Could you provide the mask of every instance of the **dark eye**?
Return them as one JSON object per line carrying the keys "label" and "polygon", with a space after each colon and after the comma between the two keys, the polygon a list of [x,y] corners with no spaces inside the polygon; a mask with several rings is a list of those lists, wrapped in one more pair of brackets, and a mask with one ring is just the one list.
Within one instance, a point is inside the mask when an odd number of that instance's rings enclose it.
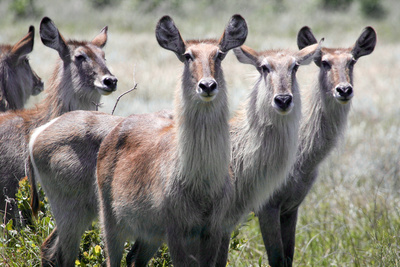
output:
{"label": "dark eye", "polygon": [[331,68],[331,64],[330,66],[329,62],[325,61],[322,61],[322,67],[326,70],[330,70]]}
{"label": "dark eye", "polygon": [[217,55],[216,57],[220,60],[223,60],[225,57],[226,55],[227,54],[221,51],[219,51],[218,50]]}
{"label": "dark eye", "polygon": [[190,61],[193,60],[193,56],[189,53],[185,53],[184,56],[186,60],[186,61]]}
{"label": "dark eye", "polygon": [[292,72],[294,72],[294,73],[298,71],[296,70],[298,70],[300,65],[296,62],[293,68]]}
{"label": "dark eye", "polygon": [[262,65],[261,68],[264,74],[265,73],[270,73],[270,70],[268,66],[266,65]]}
{"label": "dark eye", "polygon": [[84,55],[80,54],[78,55],[76,55],[75,58],[77,61],[81,62],[86,60],[86,57]]}

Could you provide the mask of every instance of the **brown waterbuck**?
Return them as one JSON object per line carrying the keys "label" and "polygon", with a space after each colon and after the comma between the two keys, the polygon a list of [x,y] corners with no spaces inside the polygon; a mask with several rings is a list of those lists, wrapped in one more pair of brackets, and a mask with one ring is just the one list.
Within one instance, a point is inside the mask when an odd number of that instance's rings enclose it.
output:
{"label": "brown waterbuck", "polygon": [[35,96],[36,95],[43,91],[43,83],[41,79],[31,68],[27,55],[32,52],[34,44],[34,36],[35,30],[33,26],[30,26],[27,34],[14,45],[2,44],[0,46],[0,112],[5,112],[3,111],[22,109],[31,95]]}
{"label": "brown waterbuck", "polygon": [[[240,62],[253,65],[259,72],[258,78],[246,101],[231,122],[232,159],[231,166],[233,177],[235,197],[230,206],[225,222],[229,224],[227,228],[231,231],[250,211],[259,209],[264,202],[284,183],[289,172],[294,163],[296,150],[298,142],[298,133],[301,115],[301,102],[299,88],[296,77],[297,67],[310,63],[315,55],[320,52],[320,45],[316,44],[304,48],[299,51],[284,50],[280,49],[258,52],[246,46],[234,49],[235,54]],[[223,239],[221,248],[219,253],[218,266],[226,266],[229,243],[230,231]]]}
{"label": "brown waterbuck", "polygon": [[[28,156],[28,138],[33,129],[69,111],[81,109],[92,110],[97,109],[93,103],[99,103],[101,95],[106,95],[116,90],[117,80],[110,72],[106,66],[103,49],[107,40],[107,26],[91,42],[83,41],[65,40],[59,32],[57,28],[49,18],[45,17],[41,20],[40,33],[42,42],[47,46],[56,50],[60,56],[55,68],[47,89],[47,97],[33,109],[11,112],[7,112],[0,115],[0,186],[1,190],[0,199],[0,209],[4,210],[6,206],[6,198],[13,198],[18,187],[19,180],[26,176],[26,164]],[[11,215],[11,211],[7,210],[7,216]]]}
{"label": "brown waterbuck", "polygon": [[41,248],[42,266],[73,266],[77,256],[81,237],[84,231],[90,227],[92,221],[98,217],[98,208],[95,172],[98,151],[100,144],[105,137],[123,118],[95,111],[84,111],[80,110],[67,113],[34,130],[29,143],[29,152],[32,172],[29,176],[32,190],[32,208],[35,214],[39,209],[35,180],[36,176],[41,184],[50,204],[52,213],[57,226],[44,242]]}
{"label": "brown waterbuck", "polygon": [[100,145],[97,166],[97,177],[99,188],[100,214],[107,256],[107,266],[119,266],[122,255],[125,239],[139,240],[143,246],[135,248],[133,259],[135,266],[144,266],[165,239],[169,247],[174,266],[193,266],[195,260],[189,253],[186,245],[192,242],[201,244],[197,264],[201,266],[214,266],[221,241],[223,221],[226,210],[232,199],[233,188],[230,181],[229,168],[231,148],[230,144],[228,119],[229,115],[227,92],[221,66],[221,62],[228,51],[243,44],[247,36],[247,26],[245,20],[239,15],[234,15],[230,20],[220,40],[194,40],[184,41],[171,18],[166,16],[159,21],[156,28],[157,41],[163,48],[173,51],[184,64],[181,88],[176,91],[174,108],[174,120],[162,118],[154,114],[132,115],[116,126]]}
{"label": "brown waterbuck", "polygon": [[[227,214],[224,218],[223,223],[224,230],[220,249],[218,257],[217,266],[226,266],[229,245],[230,235],[236,225],[251,211],[259,208],[285,180],[294,162],[297,147],[298,133],[301,115],[301,106],[300,95],[296,77],[297,70],[300,65],[309,64],[312,60],[314,55],[319,53],[320,45],[313,45],[305,48],[300,51],[280,50],[270,50],[258,52],[245,45],[234,49],[235,54],[240,62],[253,65],[259,73],[256,83],[245,102],[230,123],[230,133],[232,152],[231,170],[233,175],[231,181],[234,191],[234,197],[229,204]],[[144,246],[140,241],[135,243],[134,248],[139,252]],[[200,245],[194,243],[194,247]],[[131,262],[128,257],[127,262]]]}
{"label": "brown waterbuck", "polygon": [[[373,28],[367,26],[352,47],[344,49],[322,48],[320,55],[314,58],[315,64],[320,68],[318,81],[305,102],[305,111],[303,115],[300,128],[299,143],[296,162],[286,184],[279,189],[258,213],[260,226],[268,256],[270,266],[292,266],[295,243],[295,237],[298,209],[311,188],[317,177],[319,164],[325,159],[336,144],[343,136],[350,107],[350,103],[354,93],[353,84],[353,68],[358,59],[373,52],[376,42],[376,34]],[[298,33],[298,44],[300,48],[316,43],[316,39],[308,27],[303,27]]]}

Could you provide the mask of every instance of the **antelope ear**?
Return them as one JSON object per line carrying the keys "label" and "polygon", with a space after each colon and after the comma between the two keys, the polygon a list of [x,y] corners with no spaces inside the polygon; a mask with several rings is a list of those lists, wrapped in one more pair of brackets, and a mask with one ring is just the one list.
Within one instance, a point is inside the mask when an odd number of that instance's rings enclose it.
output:
{"label": "antelope ear", "polygon": [[298,33],[297,38],[297,43],[298,47],[300,50],[306,47],[317,43],[317,39],[314,36],[311,30],[308,26],[303,26]]}
{"label": "antelope ear", "polygon": [[353,57],[357,60],[359,58],[363,56],[368,55],[373,52],[376,45],[377,40],[377,36],[375,30],[371,27],[366,27],[361,34],[353,47],[352,52]]}
{"label": "antelope ear", "polygon": [[296,58],[296,62],[301,65],[305,65],[310,64],[312,60],[317,61],[320,56],[321,58],[321,46],[324,39],[323,37],[320,42],[317,44],[313,44],[306,47],[297,52],[295,56]]}
{"label": "antelope ear", "polygon": [[179,31],[175,25],[171,17],[167,16],[163,16],[157,24],[155,32],[156,34],[156,38],[160,46],[166,49],[174,52],[177,56],[179,60],[183,62],[184,60],[185,47],[186,47],[185,43],[182,38]]}
{"label": "antelope ear", "polygon": [[107,36],[108,38],[107,32],[108,34],[108,26],[105,26],[101,31],[91,42],[93,44],[101,48],[102,48],[106,45],[107,41]]}
{"label": "antelope ear", "polygon": [[237,15],[232,16],[227,25],[222,36],[219,41],[220,50],[223,52],[226,52],[232,49],[240,46],[243,45],[247,37],[248,31],[247,24],[244,18],[240,15],[236,14]]}
{"label": "antelope ear", "polygon": [[69,60],[69,58],[70,52],[65,40],[59,32],[53,21],[49,18],[48,17],[44,17],[41,22],[40,27],[40,36],[43,43],[45,45],[57,51],[62,60]]}
{"label": "antelope ear", "polygon": [[32,52],[34,43],[34,33],[35,31],[34,26],[30,26],[29,29],[28,33],[19,41],[13,46],[11,50],[10,55],[12,57],[12,61],[16,63],[20,58],[25,56],[31,52]]}
{"label": "antelope ear", "polygon": [[239,61],[240,62],[246,64],[250,64],[256,67],[257,68],[259,68],[258,55],[258,54],[256,51],[249,47],[245,45],[240,46],[242,47],[234,48],[233,50],[235,55]]}

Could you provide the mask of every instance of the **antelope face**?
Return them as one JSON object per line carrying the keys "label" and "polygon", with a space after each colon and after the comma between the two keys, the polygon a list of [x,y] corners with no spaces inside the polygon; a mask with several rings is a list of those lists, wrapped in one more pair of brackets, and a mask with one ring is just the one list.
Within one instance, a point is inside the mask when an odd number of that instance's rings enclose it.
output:
{"label": "antelope face", "polygon": [[49,17],[44,17],[41,22],[40,27],[40,36],[43,44],[57,51],[60,57],[63,62],[64,66],[70,66],[70,70],[75,90],[80,92],[74,92],[83,97],[87,94],[92,94],[95,89],[100,95],[107,95],[116,90],[117,84],[117,79],[107,68],[103,49],[107,42],[107,36],[108,26],[104,27],[98,35],[97,34],[91,42],[70,40],[68,41],[61,35],[53,21]]}
{"label": "antelope face", "polygon": [[16,73],[20,83],[22,88],[31,88],[31,95],[35,96],[42,92],[44,88],[44,85],[42,80],[30,66],[28,57],[24,57],[20,59],[19,59],[14,68]]}
{"label": "antelope face", "polygon": [[35,30],[33,26],[30,26],[27,34],[13,46],[9,45],[4,45],[0,46],[1,58],[0,60],[6,62],[5,64],[9,66],[10,70],[15,74],[15,79],[11,79],[7,82],[12,83],[17,83],[20,88],[24,90],[27,96],[32,95],[37,95],[43,91],[43,83],[41,79],[32,69],[29,63],[28,54],[32,52],[34,43],[34,34]]}
{"label": "antelope face", "polygon": [[259,71],[262,77],[264,84],[264,88],[267,90],[271,90],[271,104],[275,111],[282,115],[289,114],[294,105],[293,100],[293,93],[292,89],[295,82],[295,76],[298,69],[299,65],[296,61],[295,57],[284,52],[270,53],[269,52],[259,58],[260,62]]}
{"label": "antelope face", "polygon": [[[218,81],[223,81],[221,62],[228,51],[243,44],[247,36],[247,25],[244,19],[239,15],[233,15],[229,21],[222,35],[219,40],[207,39],[209,40],[195,41],[191,40],[187,41],[183,40],[178,29],[170,16],[166,16],[162,17],[157,24],[155,33],[157,40],[161,47],[174,52],[180,61],[185,64],[184,73],[183,77],[185,88],[195,88],[194,94],[199,97],[202,101],[207,102],[213,101],[216,97],[219,91],[221,84],[219,86]],[[192,96],[193,92],[184,92],[185,95]]]}
{"label": "antelope face", "polygon": [[197,84],[195,93],[202,101],[207,102],[214,100],[217,95],[219,91],[218,83],[216,80],[216,72],[220,67],[221,61],[225,55],[218,48],[217,44],[202,43],[198,43],[193,45],[187,45],[187,49],[184,55],[185,64],[191,74],[192,83]]}
{"label": "antelope face", "polygon": [[80,78],[78,79],[83,86],[89,88],[93,88],[98,91],[101,95],[108,95],[115,91],[117,87],[117,79],[109,70],[106,65],[105,54],[101,48],[89,43],[81,46],[76,47],[72,53],[72,60],[74,67],[74,71],[76,71],[76,76]]}
{"label": "antelope face", "polygon": [[278,114],[285,115],[290,113],[294,105],[293,97],[298,89],[296,78],[296,73],[300,65],[305,65],[310,63],[315,55],[320,53],[320,44],[315,44],[306,47],[296,52],[292,52],[288,50],[272,50],[261,52],[257,52],[249,47],[244,45],[239,48],[234,49],[234,52],[239,61],[246,64],[251,64],[256,67],[260,74],[259,84],[260,83],[259,99],[266,99],[270,100],[271,105]]}
{"label": "antelope face", "polygon": [[357,61],[356,60],[351,53],[350,49],[329,49],[323,48],[321,52],[320,71],[321,78],[326,85],[322,88],[326,88],[330,91],[324,93],[332,96],[338,103],[343,104],[347,104],[351,100],[354,95],[353,86],[353,69],[354,65]]}
{"label": "antelope face", "polygon": [[[339,103],[346,104],[350,101],[354,94],[353,89],[353,69],[354,65],[360,57],[371,54],[374,50],[377,40],[377,36],[375,30],[371,27],[366,27],[356,41],[352,47],[345,49],[322,48],[320,54],[313,59],[315,63],[320,69],[320,81],[323,85],[322,88],[327,88],[328,92],[324,92],[327,96],[331,96]],[[309,27],[305,26],[299,30],[297,39],[298,47],[301,49],[316,43],[317,41]]]}

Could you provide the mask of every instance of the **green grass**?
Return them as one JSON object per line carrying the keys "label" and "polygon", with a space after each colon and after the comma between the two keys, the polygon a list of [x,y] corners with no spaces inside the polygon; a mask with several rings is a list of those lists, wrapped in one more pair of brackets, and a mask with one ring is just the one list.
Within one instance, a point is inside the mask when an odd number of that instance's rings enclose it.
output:
{"label": "green grass", "polygon": [[[235,13],[240,13],[248,20],[249,32],[246,44],[256,49],[283,48],[296,49],[296,33],[304,25],[310,25],[317,38],[325,37],[324,46],[349,46],[353,44],[363,28],[368,25],[374,26],[378,34],[378,44],[372,55],[360,59],[355,68],[355,93],[346,134],[338,147],[321,166],[319,178],[300,209],[296,235],[295,266],[400,266],[400,107],[398,101],[400,78],[400,29],[398,25],[400,2],[393,0],[381,1],[386,12],[385,17],[379,20],[364,16],[360,11],[361,0],[353,0],[351,6],[344,10],[326,10],[322,8],[319,0],[271,1],[218,1],[203,0],[195,1],[150,1],[159,5],[151,6],[143,1],[128,1],[118,0],[116,4],[98,9],[93,8],[90,1],[71,0],[63,9],[49,0],[36,1],[39,16],[16,19],[8,9],[11,1],[0,1],[0,42],[15,42],[26,33],[31,23],[37,29],[34,50],[30,57],[32,66],[46,82],[50,76],[57,53],[41,44],[38,32],[40,17],[46,15],[52,18],[65,38],[92,39],[105,25],[109,25],[109,39],[105,49],[108,65],[119,80],[117,93],[103,99],[102,111],[111,112],[117,97],[138,82],[138,89],[122,98],[116,110],[117,115],[148,112],[172,107],[173,92],[180,77],[181,65],[174,54],[159,47],[154,37],[155,24],[162,15],[168,14],[173,17],[184,38],[219,37],[230,16]],[[43,208],[33,227],[21,226],[17,229],[15,224],[1,225],[0,266],[40,266],[40,245],[55,225],[44,197]],[[232,239],[228,266],[267,266],[268,261],[259,231],[257,219],[252,214]],[[230,52],[223,63],[230,96],[230,106],[233,113],[253,84],[254,67],[241,65]],[[95,222],[82,240],[78,266],[99,266],[104,259],[104,248],[98,227]],[[317,74],[317,68],[313,65],[300,68],[298,76],[302,91],[308,90]],[[165,246],[151,266],[169,266],[169,257]],[[27,204],[27,189],[24,183],[18,202],[24,208]],[[43,98],[43,94],[30,100],[31,107]]]}

